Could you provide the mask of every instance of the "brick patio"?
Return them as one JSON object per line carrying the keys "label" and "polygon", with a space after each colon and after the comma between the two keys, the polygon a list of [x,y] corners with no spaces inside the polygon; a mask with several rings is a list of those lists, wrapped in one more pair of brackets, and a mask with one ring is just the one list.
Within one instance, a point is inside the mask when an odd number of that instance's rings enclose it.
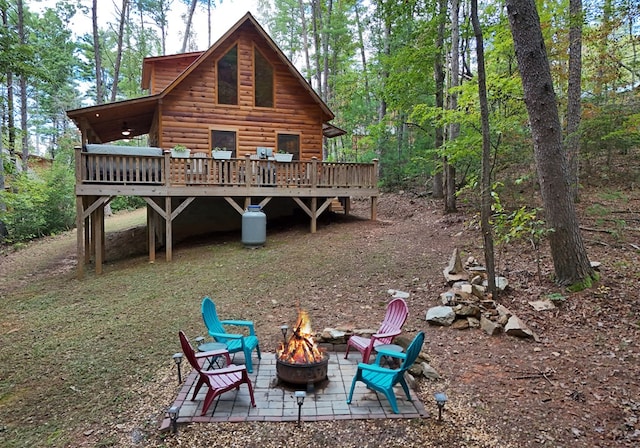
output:
{"label": "brick patio", "polygon": [[[249,375],[253,384],[256,407],[251,406],[247,386],[242,384],[239,391],[233,390],[223,394],[212,403],[205,416],[201,416],[203,399],[206,393],[205,385],[194,401],[190,400],[197,375],[195,371],[191,371],[186,377],[173,404],[180,408],[178,424],[193,422],[295,421],[298,417],[298,408],[292,387],[279,384],[276,374],[276,359],[274,353],[263,353],[261,361],[254,357],[254,372]],[[423,418],[429,415],[413,391],[411,391],[412,402],[407,400],[400,386],[395,387],[398,400],[399,414],[394,414],[387,400],[380,394],[366,388],[363,383],[358,381],[351,405],[346,404],[347,395],[361,358],[358,352],[350,353],[348,361],[344,359],[344,352],[329,352],[328,380],[317,384],[314,391],[308,391],[301,411],[302,421],[341,420],[346,419]],[[167,430],[171,423],[166,414],[159,429]],[[233,358],[234,363],[241,365],[244,361],[241,351]],[[304,390],[305,386],[300,386],[299,390]]]}

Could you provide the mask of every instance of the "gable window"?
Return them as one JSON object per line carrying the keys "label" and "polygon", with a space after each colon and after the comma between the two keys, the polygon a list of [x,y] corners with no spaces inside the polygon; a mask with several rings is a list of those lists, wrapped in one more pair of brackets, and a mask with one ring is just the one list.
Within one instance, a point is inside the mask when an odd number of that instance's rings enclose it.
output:
{"label": "gable window", "polygon": [[211,130],[211,148],[213,151],[216,147],[222,150],[228,150],[232,151],[231,157],[234,158],[236,157],[236,132],[227,130]]}
{"label": "gable window", "polygon": [[293,154],[293,160],[300,160],[300,136],[296,134],[277,134],[277,152],[284,152]]}
{"label": "gable window", "polygon": [[274,77],[274,72],[273,68],[269,62],[256,47],[254,50],[254,101],[256,107],[273,107],[274,105],[273,93]]}
{"label": "gable window", "polygon": [[217,85],[218,89],[217,96],[219,104],[225,104],[238,105],[238,50],[236,45],[227,52],[217,63]]}

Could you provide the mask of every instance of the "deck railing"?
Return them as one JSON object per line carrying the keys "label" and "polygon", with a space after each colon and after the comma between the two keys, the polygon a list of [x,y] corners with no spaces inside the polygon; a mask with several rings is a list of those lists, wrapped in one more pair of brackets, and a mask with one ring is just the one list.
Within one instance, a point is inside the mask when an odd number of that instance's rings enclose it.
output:
{"label": "deck railing", "polygon": [[78,184],[159,185],[170,187],[179,186],[236,186],[259,187],[304,188],[365,188],[369,189],[377,187],[377,161],[370,163],[344,163],[324,162],[314,159],[306,161],[278,162],[266,159],[254,159],[248,156],[241,159],[220,160],[200,157],[180,158],[172,158],[168,152],[161,156],[102,154],[89,153],[76,149],[76,180]]}

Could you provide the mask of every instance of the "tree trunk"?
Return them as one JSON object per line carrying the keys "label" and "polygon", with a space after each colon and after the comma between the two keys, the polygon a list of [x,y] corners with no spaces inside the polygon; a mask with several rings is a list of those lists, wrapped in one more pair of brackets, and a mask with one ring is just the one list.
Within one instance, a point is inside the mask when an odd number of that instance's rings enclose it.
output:
{"label": "tree trunk", "polygon": [[495,265],[493,231],[490,220],[492,211],[491,180],[491,152],[489,114],[486,85],[486,78],[484,61],[483,36],[478,17],[477,0],[471,0],[471,19],[476,41],[476,53],[478,76],[478,89],[481,114],[482,142],[482,167],[481,182],[482,186],[481,197],[481,228],[483,235],[485,262],[487,271],[488,289],[494,298],[497,298],[497,291],[495,281]]}
{"label": "tree trunk", "polygon": [[[447,0],[438,0],[438,19],[436,43],[436,53],[434,61],[435,95],[436,108],[441,111],[444,111],[444,83],[445,79],[444,62],[444,37],[447,8]],[[443,183],[443,171],[440,169],[436,169],[433,179],[432,197],[438,199],[444,198]],[[444,130],[442,126],[436,126],[435,131],[435,138],[434,145],[436,150],[440,149],[444,143]],[[442,164],[437,155],[436,160],[437,165]]]}
{"label": "tree trunk", "polygon": [[581,118],[581,63],[582,25],[583,21],[582,14],[582,0],[570,0],[569,57],[568,100],[567,109],[566,149],[568,166],[569,182],[572,192],[573,199],[577,201],[579,197],[579,158],[580,140],[579,129]]}
{"label": "tree trunk", "polygon": [[[29,143],[28,125],[27,104],[27,82],[25,73],[19,76],[21,112],[21,125],[22,157],[22,171],[26,173],[28,171]],[[21,0],[17,0],[18,18],[18,31],[20,43],[22,46],[26,45],[26,40],[24,26],[24,16],[23,1]]]}
{"label": "tree trunk", "polygon": [[534,0],[506,0],[507,11],[523,86],[525,103],[528,112],[534,147],[534,152],[547,225],[552,230],[549,234],[551,251],[557,283],[564,286],[570,286],[572,290],[588,288],[597,277],[590,265],[580,231],[574,203],[568,181],[567,162],[563,148],[561,127],[552,79],[539,19]]}
{"label": "tree trunk", "polygon": [[299,5],[301,21],[304,57],[307,77],[307,81],[311,84],[311,69],[309,52],[308,37],[308,33],[306,19],[305,9],[303,0],[299,0]]}
{"label": "tree trunk", "polygon": [[95,64],[96,86],[96,104],[102,104],[104,101],[102,74],[101,59],[99,36],[99,31],[97,19],[97,0],[93,0],[92,9],[93,48],[94,52]]}
{"label": "tree trunk", "polygon": [[207,23],[208,39],[208,48],[211,47],[212,41],[211,17],[211,0],[208,0],[207,5],[207,13],[208,19]]}
{"label": "tree trunk", "polygon": [[[363,36],[363,29],[362,24],[360,19],[359,6],[358,0],[356,1],[354,6],[355,14],[355,18],[357,27],[358,37],[358,44],[360,52],[362,67],[362,74],[364,78],[365,92],[369,92],[369,84],[367,68],[367,63],[365,46]],[[370,98],[367,94],[366,99],[367,105],[370,105]]]}
{"label": "tree trunk", "polygon": [[185,53],[186,52],[188,40],[191,33],[191,26],[193,17],[197,3],[197,0],[192,0],[185,28],[185,32],[182,46],[181,53]]}
{"label": "tree trunk", "polygon": [[[455,90],[459,85],[459,6],[460,8],[459,0],[451,0],[451,47],[450,84],[453,90],[449,96],[449,104],[448,109],[454,111],[458,108],[457,99],[458,94]],[[443,168],[445,179],[445,213],[457,212],[455,178],[456,172],[455,167],[445,160]],[[460,124],[454,122],[449,125],[449,139],[454,140],[459,137],[460,129]]]}
{"label": "tree trunk", "polygon": [[123,48],[123,44],[125,21],[127,17],[127,11],[129,3],[129,0],[122,0],[122,7],[120,15],[119,29],[117,39],[117,51],[114,69],[114,76],[112,89],[111,94],[111,102],[115,102],[117,97],[118,85],[120,69],[122,58]]}
{"label": "tree trunk", "polygon": [[314,41],[316,73],[316,81],[317,85],[316,88],[318,93],[322,93],[322,74],[320,57],[321,53],[320,30],[322,27],[322,18],[320,0],[312,0],[312,18]]}
{"label": "tree trunk", "polygon": [[328,80],[329,76],[329,42],[331,25],[333,4],[332,0],[328,0],[327,10],[326,19],[325,17],[326,24],[323,28],[321,35],[322,36],[323,58],[323,83],[322,98],[327,104],[329,101],[329,84]]}

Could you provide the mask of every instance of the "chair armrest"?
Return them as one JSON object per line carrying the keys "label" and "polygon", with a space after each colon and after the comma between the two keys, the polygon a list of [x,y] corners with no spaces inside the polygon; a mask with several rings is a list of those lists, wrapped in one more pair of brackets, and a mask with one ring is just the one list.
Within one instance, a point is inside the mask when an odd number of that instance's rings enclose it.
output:
{"label": "chair armrest", "polygon": [[359,363],[358,366],[358,370],[364,370],[379,373],[386,373],[388,374],[392,369],[382,367],[379,365],[375,364],[371,364]]}
{"label": "chair armrest", "polygon": [[225,333],[209,332],[209,335],[214,338],[231,339],[242,339],[244,336],[240,334]]}
{"label": "chair armrest", "polygon": [[225,325],[242,326],[246,327],[249,329],[250,335],[254,336],[255,334],[254,325],[253,321],[239,320],[222,320],[221,323]]}
{"label": "chair armrest", "polygon": [[385,333],[377,333],[372,335],[372,339],[385,338],[389,337],[393,337],[397,336],[401,334],[401,330],[396,330],[391,332]]}
{"label": "chair armrest", "polygon": [[390,351],[382,349],[382,350],[377,351],[377,357],[376,355],[375,365],[380,365],[381,360],[383,356],[385,356],[399,359],[403,360],[406,359],[406,354],[402,352],[392,351]]}
{"label": "chair armrest", "polygon": [[219,349],[221,350],[215,350],[203,352],[199,352],[195,353],[196,359],[213,357],[216,356],[224,356],[228,365],[232,364],[231,363],[231,359],[228,350],[224,349]]}
{"label": "chair armrest", "polygon": [[233,365],[233,364],[219,369],[207,370],[201,372],[209,376],[217,376],[241,371],[246,370],[246,365]]}

